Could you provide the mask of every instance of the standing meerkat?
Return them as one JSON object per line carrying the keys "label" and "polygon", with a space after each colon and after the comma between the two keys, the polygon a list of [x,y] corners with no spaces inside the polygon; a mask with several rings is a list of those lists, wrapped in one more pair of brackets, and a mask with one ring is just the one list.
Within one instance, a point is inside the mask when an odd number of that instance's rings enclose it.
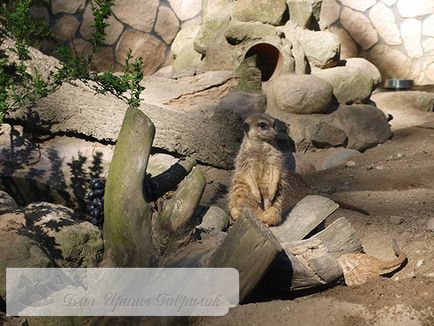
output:
{"label": "standing meerkat", "polygon": [[[250,209],[261,221],[270,226],[279,224],[282,220],[282,213],[293,206],[307,195],[316,193],[306,185],[303,179],[289,168],[288,163],[283,151],[279,149],[277,142],[278,133],[275,119],[266,113],[256,113],[249,116],[243,124],[245,135],[235,162],[235,170],[233,175],[228,204],[232,218],[236,220],[245,208]],[[356,210],[365,214],[370,214],[363,210],[348,204],[338,202],[342,207]]]}

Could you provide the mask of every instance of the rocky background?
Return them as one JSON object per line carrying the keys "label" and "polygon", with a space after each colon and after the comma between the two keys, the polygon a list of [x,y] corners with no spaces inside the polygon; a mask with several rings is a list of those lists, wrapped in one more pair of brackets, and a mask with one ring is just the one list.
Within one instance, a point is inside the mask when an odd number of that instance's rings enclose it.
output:
{"label": "rocky background", "polygon": [[342,57],[346,58],[353,57],[363,57],[375,64],[382,74],[383,79],[389,78],[414,79],[417,85],[432,84],[434,80],[434,2],[430,0],[419,0],[413,1],[399,0],[323,0],[320,24],[322,29],[328,29],[339,37],[342,44]]}
{"label": "rocky background", "polygon": [[[327,29],[338,36],[342,45],[341,58],[360,57],[366,58],[377,66],[384,78],[413,78],[418,85],[434,83],[434,3],[429,0],[406,1],[402,0],[323,0],[320,21],[321,30]],[[116,70],[121,70],[128,48],[132,48],[134,57],[142,56],[146,58],[144,69],[146,74],[151,74],[172,62],[171,44],[180,29],[189,26],[197,26],[201,19],[201,0],[126,0],[116,2],[108,31],[106,46],[96,55],[95,68],[100,71],[108,69],[112,64]],[[43,19],[57,38],[68,44],[79,53],[88,51],[91,46],[88,42],[92,28],[92,19],[89,1],[83,0],[44,0],[45,4],[34,8],[32,14]],[[51,44],[45,44],[46,51],[50,49]]]}
{"label": "rocky background", "polygon": [[[108,70],[112,65],[117,71],[121,69],[130,47],[134,58],[141,57],[146,58],[143,68],[145,74],[149,75],[166,65],[170,64],[172,56],[170,50],[170,46],[180,27],[199,16],[201,6],[201,0],[116,0],[113,9],[113,16],[107,21],[110,25],[106,31],[106,47],[102,48],[96,55],[94,68],[99,71]],[[90,1],[84,0],[44,0],[42,5],[32,8],[32,15],[46,22],[49,29],[59,41],[66,43],[75,51],[80,54],[86,54],[91,48],[89,41],[91,37],[93,20]],[[46,41],[42,49],[48,53],[53,49],[53,45]]]}

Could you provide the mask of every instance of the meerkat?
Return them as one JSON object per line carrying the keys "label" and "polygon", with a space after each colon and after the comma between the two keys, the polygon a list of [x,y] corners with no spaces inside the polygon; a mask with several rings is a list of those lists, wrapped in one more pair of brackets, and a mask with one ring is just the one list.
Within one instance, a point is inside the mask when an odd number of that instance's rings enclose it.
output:
{"label": "meerkat", "polygon": [[392,248],[395,254],[396,258],[389,261],[382,261],[372,256],[362,253],[353,253],[345,254],[338,258],[338,262],[343,272],[345,282],[348,286],[365,284],[370,279],[376,278],[376,277],[394,272],[397,269],[407,260],[407,256],[399,247],[396,240],[392,239]]}
{"label": "meerkat", "polygon": [[[228,205],[232,217],[235,221],[245,208],[249,209],[263,222],[269,226],[278,225],[282,220],[282,213],[293,206],[307,195],[316,194],[304,181],[301,177],[290,169],[284,153],[279,147],[277,140],[278,132],[276,126],[276,120],[271,116],[265,113],[256,113],[251,115],[245,120],[243,127],[245,134],[235,161],[235,168],[229,193]],[[354,206],[338,202],[342,207],[356,210],[366,214],[370,214],[365,211]]]}

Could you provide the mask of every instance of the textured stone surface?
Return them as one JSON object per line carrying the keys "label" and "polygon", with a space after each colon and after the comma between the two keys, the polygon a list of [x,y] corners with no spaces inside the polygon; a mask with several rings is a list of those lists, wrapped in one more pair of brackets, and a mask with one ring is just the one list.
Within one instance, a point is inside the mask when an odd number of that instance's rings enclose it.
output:
{"label": "textured stone surface", "polygon": [[174,58],[173,67],[173,77],[187,76],[191,76],[195,74],[200,70],[201,62],[201,54],[194,50],[194,41],[200,29],[199,25],[190,24],[184,27],[176,36],[172,44],[171,49]]}
{"label": "textured stone surface", "polygon": [[369,49],[371,47],[378,41],[378,37],[377,32],[372,25],[367,17],[363,14],[344,7],[341,12],[341,22],[347,31],[348,30],[354,40],[365,50]]}
{"label": "textured stone surface", "polygon": [[339,18],[340,12],[340,5],[334,0],[323,0],[322,5],[322,7],[320,17],[320,25],[322,29],[323,29],[331,25],[336,22]]}
{"label": "textured stone surface", "polygon": [[406,78],[410,71],[411,64],[411,60],[400,51],[392,48],[386,45],[378,44],[373,47],[370,51],[368,56],[368,60],[374,64],[380,71],[384,79],[389,78]]}
{"label": "textured stone surface", "polygon": [[150,32],[152,30],[156,17],[159,1],[157,0],[114,0],[115,5],[111,8],[116,17],[122,22],[127,24],[136,29],[140,31],[146,32]]}
{"label": "textured stone surface", "polygon": [[398,0],[381,0],[382,2],[389,6],[393,6],[397,1]]}
{"label": "textured stone surface", "polygon": [[64,41],[73,40],[80,24],[80,23],[77,18],[74,17],[74,16],[66,15],[57,20],[55,24],[51,27],[51,31],[58,40]]}
{"label": "textured stone surface", "polygon": [[305,30],[300,31],[298,37],[303,48],[305,54],[311,67],[324,68],[334,67],[339,60],[340,52],[340,45],[339,38],[335,35],[327,31],[320,31],[316,32]]}
{"label": "textured stone surface", "polygon": [[423,22],[423,35],[434,37],[434,14],[425,18]]}
{"label": "textured stone surface", "polygon": [[424,51],[426,51],[426,52],[434,50],[434,37],[432,37],[424,40],[422,44]]}
{"label": "textured stone surface", "polygon": [[402,43],[399,30],[396,24],[395,20],[395,16],[391,8],[390,9],[382,3],[379,3],[372,7],[369,13],[369,17],[371,21],[381,37],[382,37],[386,44],[393,45],[398,45]]}
{"label": "textured stone surface", "polygon": [[154,28],[156,33],[167,43],[171,43],[175,37],[179,29],[179,22],[176,16],[172,10],[168,7],[160,6],[158,12],[156,23]]}
{"label": "textured stone surface", "polygon": [[69,45],[73,52],[74,53],[80,56],[87,57],[90,53],[92,49],[92,47],[91,43],[85,40],[80,38],[76,38],[72,42],[71,41]]}
{"label": "textured stone surface", "polygon": [[405,0],[398,0],[397,6],[399,14],[403,17],[415,17],[434,13],[434,2],[431,0],[411,0],[413,1]]}
{"label": "textured stone surface", "polygon": [[0,215],[11,211],[17,208],[18,207],[14,199],[7,193],[3,191],[0,191]]}
{"label": "textured stone surface", "polygon": [[79,10],[80,10],[84,9],[86,1],[87,0],[52,0],[51,2],[51,6],[53,14],[56,15],[60,13],[74,14],[75,13]]}
{"label": "textured stone surface", "polygon": [[371,77],[373,81],[373,87],[377,86],[381,83],[382,79],[381,74],[377,67],[373,64],[367,60],[363,58],[348,58],[345,65],[348,67],[355,67],[360,69]]}
{"label": "textured stone surface", "polygon": [[42,6],[32,6],[29,11],[30,15],[37,19],[39,21],[43,22],[46,27],[50,26],[49,25],[49,13],[46,7]]}
{"label": "textured stone surface", "polygon": [[366,100],[371,94],[373,87],[373,79],[369,73],[357,67],[345,66],[336,67],[313,72],[313,74],[329,82],[333,87],[333,93],[339,103],[345,104],[346,103],[352,103]]}
{"label": "textured stone surface", "polygon": [[333,113],[334,117],[334,124],[336,125],[346,132],[348,139],[348,143],[347,148],[355,149],[361,151],[365,150],[389,139],[392,135],[391,129],[383,112],[375,107],[367,105],[353,105],[349,106],[341,106],[337,111]]}
{"label": "textured stone surface", "polygon": [[401,35],[403,39],[404,45],[408,55],[411,58],[416,58],[421,57],[423,53],[421,45],[421,32],[422,28],[421,21],[417,19],[410,18],[405,20],[401,24]]}
{"label": "textured stone surface", "polygon": [[241,21],[249,22],[253,22],[257,21],[274,25],[280,25],[282,22],[283,16],[286,10],[286,4],[285,0],[246,0],[242,1],[237,1],[234,8],[233,13],[233,17]]}
{"label": "textured stone surface", "polygon": [[349,7],[355,10],[362,11],[362,12],[365,11],[371,7],[376,3],[376,0],[340,0],[340,2],[344,5]]}
{"label": "textured stone surface", "polygon": [[324,148],[340,146],[344,145],[344,144],[347,139],[346,133],[342,129],[338,128],[327,122],[323,121],[317,121],[314,123],[312,123],[306,127],[306,134],[314,146],[318,148]]}
{"label": "textured stone surface", "polygon": [[[0,231],[0,296],[5,298],[6,275],[6,271],[5,267],[33,267],[38,268],[51,267],[52,265],[51,261],[41,249],[39,244],[25,235],[19,234],[16,232],[6,232]],[[0,216],[1,218],[5,216]]]}
{"label": "textured stone surface", "polygon": [[354,42],[350,35],[343,29],[336,26],[331,26],[329,30],[329,31],[338,36],[341,46],[341,52],[340,54],[341,58],[349,58],[357,56],[359,54],[359,50],[357,46]]}
{"label": "textured stone surface", "polygon": [[318,21],[320,18],[321,5],[322,1],[320,0],[286,0],[288,7],[289,11],[290,21],[297,24],[298,26],[308,28],[317,24],[315,21]]}
{"label": "textured stone surface", "polygon": [[[105,36],[105,44],[110,45],[114,44],[118,39],[122,32],[124,27],[114,16],[110,16],[106,21],[108,25],[105,30],[106,35]],[[86,8],[83,14],[83,19],[80,28],[80,33],[83,38],[87,40],[91,39],[92,35],[95,31],[94,26],[93,28],[94,20],[90,3]]]}
{"label": "textured stone surface", "polygon": [[231,92],[225,96],[221,99],[218,105],[221,108],[225,109],[229,109],[238,113],[245,120],[250,114],[260,112],[264,112],[266,108],[266,99],[262,93],[248,92],[237,90]]}
{"label": "textured stone surface", "polygon": [[184,21],[192,18],[196,16],[200,13],[201,7],[201,0],[169,0],[170,5],[171,7],[175,12],[178,18],[182,21]]}
{"label": "textured stone surface", "polygon": [[165,45],[158,39],[148,34],[135,31],[128,31],[123,33],[118,43],[115,54],[117,62],[122,64],[127,56],[128,50],[131,49],[132,51],[133,60],[139,57],[142,57],[144,61],[142,68],[146,76],[156,72],[165,60]]}
{"label": "textured stone surface", "polygon": [[360,152],[356,150],[352,149],[342,148],[340,148],[335,151],[329,155],[324,158],[321,165],[320,170],[323,170],[346,163],[348,159],[360,154]]}
{"label": "textured stone surface", "polygon": [[267,91],[267,112],[269,111],[273,114],[297,113],[301,114],[320,113],[325,111],[330,103],[332,98],[332,94],[333,90],[331,85],[326,81],[311,75],[283,75],[273,80],[270,85]]}
{"label": "textured stone surface", "polygon": [[88,222],[78,221],[74,219],[74,212],[65,206],[42,202],[30,204],[20,211],[25,214],[26,228],[34,231],[36,236],[36,241],[43,247],[45,251],[50,253],[50,257],[59,267],[96,267],[102,256],[103,244],[101,233],[97,227]]}
{"label": "textured stone surface", "polygon": [[111,67],[114,67],[115,61],[114,62],[114,57],[113,48],[111,47],[102,47],[96,51],[93,63],[93,68],[97,71],[106,71],[110,70]]}

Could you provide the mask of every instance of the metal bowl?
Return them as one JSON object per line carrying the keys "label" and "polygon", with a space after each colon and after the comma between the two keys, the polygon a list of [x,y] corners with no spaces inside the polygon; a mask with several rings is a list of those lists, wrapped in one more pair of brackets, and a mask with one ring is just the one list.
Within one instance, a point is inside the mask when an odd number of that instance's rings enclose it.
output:
{"label": "metal bowl", "polygon": [[409,79],[387,79],[385,82],[383,87],[387,89],[409,89],[413,87],[414,85],[414,81]]}

